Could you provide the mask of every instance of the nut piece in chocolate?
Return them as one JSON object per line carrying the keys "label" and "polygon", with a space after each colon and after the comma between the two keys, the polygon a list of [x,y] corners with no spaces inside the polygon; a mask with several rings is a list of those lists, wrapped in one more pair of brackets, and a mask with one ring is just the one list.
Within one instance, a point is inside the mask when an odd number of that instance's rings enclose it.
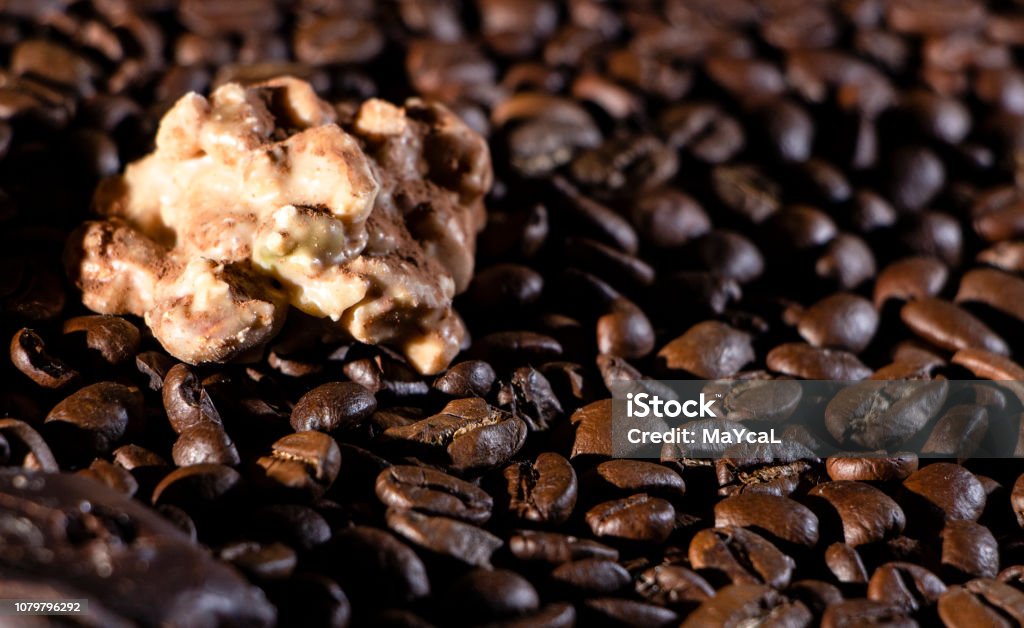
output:
{"label": "nut piece in chocolate", "polygon": [[225,362],[262,348],[280,329],[290,307],[331,322],[339,334],[367,344],[385,344],[396,348],[423,374],[443,370],[459,350],[466,328],[452,308],[453,295],[465,289],[472,277],[476,236],[486,219],[482,201],[492,181],[489,151],[483,139],[443,106],[411,98],[401,108],[380,100],[367,100],[343,128],[334,109],[301,80],[285,77],[250,86],[228,83],[216,89],[208,99],[192,92],[180,99],[161,120],[154,152],[128,166],[123,174],[105,180],[96,191],[95,206],[103,220],[87,222],[70,239],[66,257],[71,275],[83,292],[83,303],[97,313],[140,315],[169,354],[189,363]]}

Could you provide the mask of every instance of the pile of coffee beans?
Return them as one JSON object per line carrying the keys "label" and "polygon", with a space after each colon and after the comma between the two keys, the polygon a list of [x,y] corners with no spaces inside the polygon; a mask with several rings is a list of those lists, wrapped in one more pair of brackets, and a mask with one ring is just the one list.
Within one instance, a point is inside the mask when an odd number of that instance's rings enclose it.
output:
{"label": "pile of coffee beans", "polygon": [[[984,438],[986,407],[1021,408],[1024,391],[1024,132],[1024,5],[1008,0],[391,0],[0,0],[0,334],[11,343],[0,368],[0,493],[0,592],[5,597],[90,598],[80,625],[488,626],[1017,625],[1024,620],[1024,461],[958,459],[957,443],[939,432],[929,450],[952,458],[808,456],[802,447],[767,458],[612,460],[610,381],[658,378],[993,379],[1011,382],[960,400],[950,423],[970,438]],[[150,150],[159,118],[179,96],[230,81],[252,82],[282,74],[306,78],[344,114],[369,97],[421,96],[444,102],[489,140],[496,174],[472,286],[455,301],[473,340],[448,371],[424,378],[385,348],[324,342],[316,323],[296,313],[257,362],[193,368],[163,353],[141,320],[94,315],[83,308],[61,262],[65,238],[85,218],[96,183]],[[799,435],[803,442],[844,445],[824,430]],[[875,447],[892,435],[877,427],[857,437]]]}

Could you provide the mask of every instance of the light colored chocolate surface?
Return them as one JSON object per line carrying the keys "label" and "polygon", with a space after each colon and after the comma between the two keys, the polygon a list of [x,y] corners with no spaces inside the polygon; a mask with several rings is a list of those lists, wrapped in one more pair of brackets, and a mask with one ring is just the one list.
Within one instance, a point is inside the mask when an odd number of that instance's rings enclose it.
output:
{"label": "light colored chocolate surface", "polygon": [[289,304],[312,316],[330,319],[357,341],[395,347],[422,373],[442,371],[456,354],[466,333],[461,320],[451,307],[452,298],[472,279],[476,235],[486,220],[482,200],[492,181],[490,158],[485,141],[442,106],[411,99],[401,108],[376,99],[363,103],[347,130],[338,125],[333,107],[316,96],[308,82],[283,77],[250,87],[230,83],[217,88],[208,99],[193,93],[181,98],[162,119],[154,152],[128,166],[124,174],[107,180],[98,188],[94,204],[105,220],[83,224],[69,248],[68,263],[89,308],[100,313],[141,315],[168,352],[189,363],[228,361],[269,341],[282,326]]}

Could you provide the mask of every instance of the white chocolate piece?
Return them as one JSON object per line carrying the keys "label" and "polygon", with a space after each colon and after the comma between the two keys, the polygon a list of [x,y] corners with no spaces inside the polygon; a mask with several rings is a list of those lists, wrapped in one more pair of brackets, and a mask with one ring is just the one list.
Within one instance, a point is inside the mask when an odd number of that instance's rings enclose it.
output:
{"label": "white chocolate piece", "polygon": [[307,314],[329,320],[356,341],[394,346],[422,374],[444,369],[458,352],[467,332],[451,306],[454,295],[466,287],[472,276],[476,235],[484,224],[483,198],[492,182],[487,143],[442,106],[411,99],[403,109],[380,100],[365,101],[352,118],[349,132],[337,124],[336,110],[316,96],[308,82],[286,77],[251,86],[228,83],[216,89],[208,99],[193,93],[181,98],[162,119],[153,153],[129,165],[123,175],[106,180],[97,191],[94,204],[107,221],[87,224],[69,246],[69,263],[88,307],[103,312],[141,315],[170,354],[191,363],[227,361],[265,345],[281,328],[289,304]]}

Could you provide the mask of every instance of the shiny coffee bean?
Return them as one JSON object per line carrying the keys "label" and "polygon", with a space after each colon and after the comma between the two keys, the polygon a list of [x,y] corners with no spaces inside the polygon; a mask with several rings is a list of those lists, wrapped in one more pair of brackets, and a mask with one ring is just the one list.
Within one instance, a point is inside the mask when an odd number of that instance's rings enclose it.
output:
{"label": "shiny coffee bean", "polygon": [[534,463],[523,462],[506,467],[504,474],[507,482],[509,501],[509,510],[521,519],[541,523],[562,523],[570,517],[577,499],[577,480],[575,470],[564,457],[552,452],[547,452],[539,455]]}
{"label": "shiny coffee bean", "polygon": [[483,524],[490,518],[493,501],[488,494],[473,484],[433,469],[404,465],[395,465],[381,472],[376,481],[376,492],[379,499],[387,506],[402,509],[413,509],[426,514],[445,516],[476,524]]}
{"label": "shiny coffee bean", "polygon": [[334,382],[319,386],[307,393],[296,403],[291,414],[291,426],[297,431],[306,431],[313,430],[330,432],[355,428],[376,410],[377,403],[372,393],[362,386],[351,382]]}

